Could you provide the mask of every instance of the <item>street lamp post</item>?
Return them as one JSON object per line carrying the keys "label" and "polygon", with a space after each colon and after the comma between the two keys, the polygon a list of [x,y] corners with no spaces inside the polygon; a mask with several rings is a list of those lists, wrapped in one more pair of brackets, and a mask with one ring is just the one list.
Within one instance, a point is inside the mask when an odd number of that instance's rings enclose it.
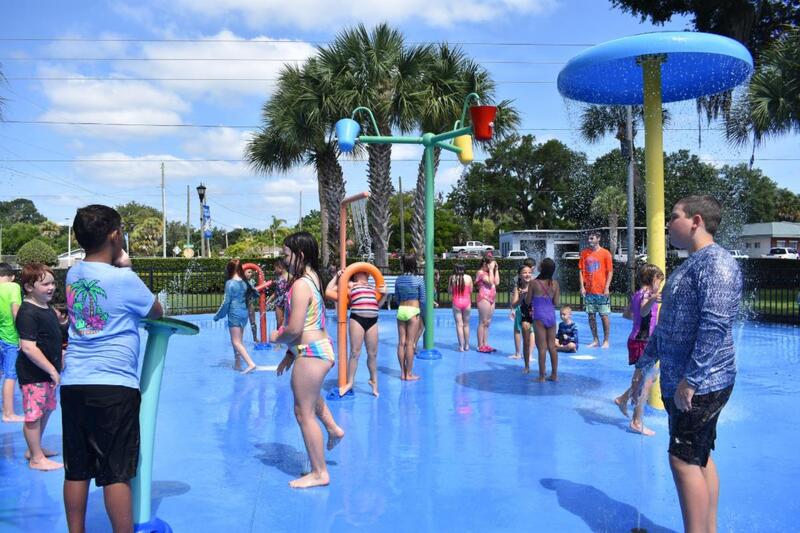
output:
{"label": "street lamp post", "polygon": [[[357,141],[366,144],[422,144],[424,149],[425,193],[425,317],[424,350],[418,355],[422,359],[441,359],[441,353],[434,348],[434,218],[434,148],[436,147],[456,153],[461,163],[466,164],[472,161],[472,135],[476,140],[483,141],[490,140],[493,134],[494,120],[497,110],[495,106],[480,105],[469,107],[471,120],[469,126],[465,126],[469,102],[481,98],[475,93],[470,93],[464,100],[461,118],[451,131],[437,134],[427,132],[420,136],[382,136],[371,110],[365,107],[357,107],[352,113],[351,118],[343,118],[336,123],[337,141],[341,152],[351,152]],[[376,135],[372,136],[360,135],[360,124],[353,119],[360,110],[367,113]]]}
{"label": "street lamp post", "polygon": [[70,267],[72,266],[71,243],[71,222],[69,217],[65,218],[67,230],[68,230],[68,259],[67,257],[68,266]]}
{"label": "street lamp post", "polygon": [[200,203],[200,238],[201,248],[200,257],[206,256],[205,225],[205,216],[204,211],[206,192],[207,189],[202,182],[196,189],[199,197]]}

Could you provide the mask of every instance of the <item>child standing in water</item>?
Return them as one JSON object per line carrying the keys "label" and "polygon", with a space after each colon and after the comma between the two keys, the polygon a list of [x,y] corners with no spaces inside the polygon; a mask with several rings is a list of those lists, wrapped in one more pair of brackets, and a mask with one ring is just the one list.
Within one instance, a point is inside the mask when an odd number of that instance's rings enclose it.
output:
{"label": "child standing in water", "polygon": [[271,342],[286,344],[290,347],[277,369],[279,376],[294,365],[291,377],[291,386],[294,398],[294,410],[311,464],[311,472],[288,483],[293,488],[306,488],[329,484],[329,476],[325,460],[323,437],[317,419],[322,422],[328,433],[327,449],[331,450],[344,437],[344,432],[336,423],[321,393],[323,380],[334,365],[335,355],[332,343],[325,332],[325,307],[318,267],[319,257],[318,245],[313,236],[307,232],[297,232],[285,238],[283,245],[284,258],[291,276],[286,308],[287,314],[284,325],[271,333]]}
{"label": "child standing in water", "polygon": [[[377,357],[379,337],[378,318],[379,310],[386,292],[385,287],[376,289],[369,284],[369,275],[365,272],[356,272],[348,283],[348,297],[350,312],[348,324],[350,343],[350,352],[348,362],[348,381],[344,393],[353,388],[362,346],[366,343],[367,357],[367,364],[370,376],[368,383],[371,387],[374,396],[379,396],[378,387]],[[338,283],[342,273],[340,270],[331,280],[327,286],[325,296],[329,299],[334,301],[338,300]]]}
{"label": "child standing in water", "polygon": [[[514,323],[513,329],[514,335],[515,354],[508,357],[511,359],[522,359],[522,330],[521,317],[519,305],[510,305],[511,310],[509,317]],[[527,258],[523,262],[519,268],[509,295],[509,302],[515,301],[515,295],[520,287],[520,273],[523,267],[529,267],[532,273],[536,263],[535,259]],[[531,330],[530,334],[532,337],[533,333]],[[529,342],[534,342],[531,338]]]}
{"label": "child standing in water", "polygon": [[421,377],[413,373],[416,340],[418,336],[418,332],[422,325],[420,315],[421,309],[425,304],[425,292],[424,283],[421,277],[416,275],[417,263],[415,253],[406,253],[402,259],[403,274],[396,279],[395,286],[395,294],[399,304],[396,317],[398,336],[397,356],[401,371],[401,381],[416,381]]}
{"label": "child standing in water", "polygon": [[227,318],[227,324],[235,356],[233,369],[241,370],[241,359],[243,358],[248,366],[241,372],[246,375],[257,367],[249,355],[243,342],[243,330],[248,322],[247,294],[252,290],[248,284],[239,259],[233,259],[226,265],[226,278],[224,299],[213,319],[217,321],[223,318]]}
{"label": "child standing in water", "polygon": [[[651,264],[646,264],[641,266],[638,272],[638,280],[640,289],[632,296],[630,306],[633,324],[627,343],[629,365],[635,365],[644,351],[649,339],[656,327],[661,296],[659,290],[665,276],[658,266]],[[656,433],[643,425],[644,400],[647,398],[653,382],[653,376],[648,376],[642,391],[642,396],[637,398],[633,417],[630,424],[630,430],[647,436],[651,436]],[[628,416],[627,406],[632,391],[636,389],[639,381],[642,377],[642,370],[635,368],[633,374],[630,387],[621,395],[614,400],[623,415]]]}
{"label": "child standing in water", "polygon": [[274,275],[275,273],[274,291],[267,301],[267,307],[271,304],[274,308],[276,319],[276,329],[284,324],[285,310],[288,288],[288,272],[286,262],[282,259],[277,259],[274,264]]}
{"label": "child standing in water", "polygon": [[540,274],[531,284],[532,298],[535,338],[538,351],[538,360],[539,374],[536,381],[545,382],[546,362],[546,352],[550,352],[551,374],[546,379],[550,381],[558,381],[558,355],[555,344],[556,327],[555,314],[555,308],[560,304],[560,287],[558,281],[552,279],[555,269],[555,262],[549,258],[545,258],[540,265]]}
{"label": "child standing in water", "polygon": [[515,313],[519,318],[522,341],[522,348],[524,363],[523,373],[527,375],[530,371],[531,341],[531,333],[533,324],[531,279],[532,273],[532,268],[524,265],[518,270],[518,277],[516,286],[512,295],[511,306],[516,310]]}
{"label": "child standing in water", "polygon": [[25,456],[29,461],[29,468],[37,470],[53,470],[63,468],[63,464],[47,458],[57,454],[42,447],[42,437],[51,414],[56,408],[56,394],[62,368],[62,328],[58,314],[50,304],[55,292],[56,285],[52,270],[41,263],[32,263],[24,266],[21,276],[21,282],[26,295],[17,315],[16,324],[20,339],[20,355],[15,363],[22,395],[25,420],[23,432],[28,448]]}
{"label": "child standing in water", "polygon": [[469,347],[469,323],[471,311],[471,301],[473,285],[471,276],[465,273],[465,268],[463,264],[459,263],[454,266],[454,272],[449,281],[448,288],[452,298],[452,310],[456,326],[457,337],[459,344],[459,351],[468,351]]}
{"label": "child standing in water", "polygon": [[488,344],[488,332],[492,319],[495,308],[496,292],[496,287],[500,283],[498,266],[490,251],[483,257],[480,270],[476,273],[475,284],[478,290],[476,301],[479,313],[479,323],[477,333],[478,351],[484,353],[489,353],[497,351]]}

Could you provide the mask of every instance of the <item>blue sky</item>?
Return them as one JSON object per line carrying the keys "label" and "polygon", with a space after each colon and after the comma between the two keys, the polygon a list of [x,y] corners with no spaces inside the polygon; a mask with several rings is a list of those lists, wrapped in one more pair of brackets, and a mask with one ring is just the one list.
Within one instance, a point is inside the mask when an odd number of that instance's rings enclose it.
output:
{"label": "blue sky", "polygon": [[[0,200],[27,197],[50,219],[62,223],[78,206],[98,202],[114,205],[134,200],[160,208],[160,162],[165,162],[168,218],[186,220],[186,185],[191,189],[192,224],[198,219],[196,185],[205,182],[215,224],[225,228],[266,226],[273,215],[297,223],[302,195],[302,213],[319,206],[313,171],[303,167],[285,175],[259,176],[240,161],[243,145],[260,122],[260,109],[272,90],[272,81],[285,60],[302,60],[314,53],[314,43],[328,41],[339,31],[358,22],[371,24],[386,20],[402,30],[409,41],[447,41],[457,43],[489,69],[498,83],[497,97],[514,99],[523,117],[522,129],[542,140],[556,138],[594,158],[615,146],[615,139],[589,146],[576,135],[579,105],[562,100],[554,82],[563,63],[589,45],[645,31],[686,28],[688,23],[680,18],[656,29],[616,10],[603,0],[405,0],[329,2],[310,0],[188,0],[124,2],[60,1],[7,3],[0,25],[0,62],[8,81],[0,90],[7,101],[0,129]],[[670,104],[673,121],[665,136],[665,150],[688,149],[715,165],[749,160],[749,148],[733,149],[724,142],[718,124],[703,125],[703,144],[698,147],[694,102]],[[756,153],[758,166],[781,186],[800,193],[797,166],[798,136],[770,141]],[[392,171],[395,181],[402,176],[404,190],[413,186],[420,152],[416,147],[396,146]],[[367,189],[364,161],[343,161],[348,194]],[[444,162],[437,177],[437,190],[449,191],[462,169],[456,162]],[[179,126],[101,126],[30,123],[45,121],[183,125]],[[191,125],[224,125],[209,128]]]}

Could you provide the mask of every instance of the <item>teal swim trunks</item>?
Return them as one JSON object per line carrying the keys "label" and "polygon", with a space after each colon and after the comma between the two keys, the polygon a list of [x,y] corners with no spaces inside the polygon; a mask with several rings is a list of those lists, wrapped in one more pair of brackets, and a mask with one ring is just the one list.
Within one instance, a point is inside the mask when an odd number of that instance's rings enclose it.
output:
{"label": "teal swim trunks", "polygon": [[610,312],[610,296],[599,294],[587,294],[585,297],[585,308],[586,312],[591,314],[598,313],[601,315],[608,315]]}

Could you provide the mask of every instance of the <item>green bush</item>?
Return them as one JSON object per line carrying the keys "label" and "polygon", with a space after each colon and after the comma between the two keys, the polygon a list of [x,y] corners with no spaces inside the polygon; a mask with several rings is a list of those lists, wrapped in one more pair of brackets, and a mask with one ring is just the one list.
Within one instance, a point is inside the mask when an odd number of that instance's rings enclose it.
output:
{"label": "green bush", "polygon": [[17,253],[19,263],[24,264],[36,262],[51,266],[57,265],[58,261],[58,254],[48,244],[38,239],[32,239],[22,246]]}

